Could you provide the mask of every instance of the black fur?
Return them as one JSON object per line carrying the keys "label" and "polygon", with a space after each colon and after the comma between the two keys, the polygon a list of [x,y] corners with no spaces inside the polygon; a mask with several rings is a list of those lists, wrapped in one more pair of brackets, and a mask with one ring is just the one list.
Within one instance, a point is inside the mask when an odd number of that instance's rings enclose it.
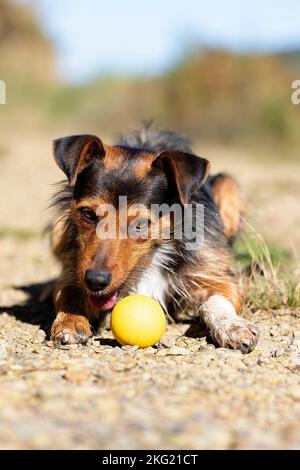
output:
{"label": "black fur", "polygon": [[192,150],[189,141],[184,137],[174,132],[167,130],[160,130],[155,128],[150,124],[146,124],[143,128],[120,138],[116,144],[126,147],[144,150],[149,150],[155,153],[159,153],[167,150],[174,151],[179,151],[187,153],[192,153]]}
{"label": "black fur", "polygon": [[[139,202],[146,205],[176,202],[176,199],[170,201],[169,177],[159,168],[154,168],[143,180],[137,179],[130,170],[131,163],[140,155],[139,150],[146,150],[157,153],[168,151],[192,152],[189,143],[182,137],[173,132],[156,130],[148,126],[121,139],[117,145],[124,147],[124,154],[129,156],[125,160],[123,167],[113,171],[105,170],[100,158],[92,159],[77,176],[73,189],[69,183],[64,183],[54,197],[53,204],[57,209],[60,216],[64,214],[67,231],[71,232],[74,243],[76,243],[76,230],[70,215],[70,207],[72,199],[79,200],[84,197],[97,195],[106,196],[111,203],[117,205],[119,196],[127,196],[129,201]],[[200,251],[195,252],[186,249],[186,240],[164,240],[160,248],[168,252],[168,256],[162,255],[165,274],[173,287],[170,297],[176,301],[177,297],[184,297],[183,286],[179,287],[180,274],[187,265],[194,266],[199,272],[199,266],[207,270],[207,263],[211,262],[205,253],[219,248],[227,250],[227,240],[224,234],[222,222],[217,208],[211,196],[209,180],[194,192],[187,202],[192,203],[194,210],[198,204],[204,204],[204,244]],[[220,261],[219,266],[215,271],[216,278],[231,275],[228,266]],[[196,171],[202,171],[198,167],[198,163],[195,159],[196,166],[190,169],[196,179]],[[136,281],[138,276],[131,272],[131,278],[128,279],[128,286],[132,285],[132,278]],[[196,230],[195,219],[193,214],[193,230]],[[139,275],[143,274],[139,269]]]}
{"label": "black fur", "polygon": [[[145,126],[142,130],[134,132],[126,136],[122,137],[118,144],[130,147],[137,148],[154,152],[162,152],[167,150],[172,151],[180,151],[188,153],[192,152],[190,142],[182,136],[172,131],[155,129],[150,124]],[[199,203],[204,205],[205,233],[205,241],[213,246],[227,246],[227,240],[224,234],[222,221],[210,191],[210,185],[211,177],[209,176],[203,186],[192,195],[190,202],[195,204]]]}

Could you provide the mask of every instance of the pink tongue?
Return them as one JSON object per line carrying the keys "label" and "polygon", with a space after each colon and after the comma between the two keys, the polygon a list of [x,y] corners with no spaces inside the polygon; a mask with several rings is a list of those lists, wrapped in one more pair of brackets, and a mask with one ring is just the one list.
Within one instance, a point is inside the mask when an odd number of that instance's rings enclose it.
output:
{"label": "pink tongue", "polygon": [[113,308],[117,301],[117,294],[118,293],[114,292],[108,296],[102,297],[95,296],[91,294],[88,295],[88,299],[91,305],[96,308],[100,310],[109,310]]}

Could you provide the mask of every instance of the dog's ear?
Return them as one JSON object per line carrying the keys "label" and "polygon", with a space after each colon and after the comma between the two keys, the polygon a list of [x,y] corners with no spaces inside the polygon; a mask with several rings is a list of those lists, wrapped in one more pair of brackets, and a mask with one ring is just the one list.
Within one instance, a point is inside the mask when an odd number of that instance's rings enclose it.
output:
{"label": "dog's ear", "polygon": [[177,151],[164,151],[157,156],[153,163],[153,167],[162,169],[167,177],[171,191],[179,196],[179,198],[182,204],[187,204],[192,194],[200,188],[204,183],[210,171],[210,164],[208,160],[198,157],[194,155]]}
{"label": "dog's ear", "polygon": [[66,175],[69,181],[70,187],[74,186],[78,175],[91,160],[95,158],[101,158],[106,154],[102,142],[98,137],[91,135],[75,135],[58,139],[53,142],[53,151],[55,160],[58,166]]}

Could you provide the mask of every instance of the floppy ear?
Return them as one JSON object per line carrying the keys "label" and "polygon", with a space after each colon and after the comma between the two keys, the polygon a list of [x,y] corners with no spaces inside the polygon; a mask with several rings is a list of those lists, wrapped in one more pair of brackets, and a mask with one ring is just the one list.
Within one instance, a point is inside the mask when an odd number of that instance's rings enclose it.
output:
{"label": "floppy ear", "polygon": [[55,160],[58,166],[66,175],[69,181],[71,187],[75,185],[78,174],[81,172],[91,159],[104,157],[105,151],[102,142],[98,137],[91,135],[75,135],[58,139],[53,142],[53,151]]}
{"label": "floppy ear", "polygon": [[178,195],[182,204],[186,204],[189,202],[191,195],[201,187],[205,181],[210,171],[210,164],[208,160],[198,157],[194,155],[177,151],[164,151],[157,156],[153,163],[154,167],[162,169],[165,173],[169,182],[170,189]]}

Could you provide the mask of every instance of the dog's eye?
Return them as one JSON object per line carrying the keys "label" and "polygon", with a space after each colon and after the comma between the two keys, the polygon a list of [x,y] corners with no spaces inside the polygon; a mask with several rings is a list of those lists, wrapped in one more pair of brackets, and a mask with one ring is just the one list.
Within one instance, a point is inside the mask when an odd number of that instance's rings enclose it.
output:
{"label": "dog's eye", "polygon": [[90,222],[97,222],[98,220],[98,218],[95,212],[89,208],[82,207],[84,208],[80,208],[79,213],[80,211],[81,216],[86,220]]}
{"label": "dog's eye", "polygon": [[139,232],[143,232],[147,229],[148,229],[150,223],[148,219],[140,219],[136,222],[135,227],[136,231]]}
{"label": "dog's eye", "polygon": [[140,219],[136,219],[129,224],[128,229],[128,236],[134,240],[147,240],[148,238],[148,230],[150,225],[150,221],[146,218],[138,218]]}

